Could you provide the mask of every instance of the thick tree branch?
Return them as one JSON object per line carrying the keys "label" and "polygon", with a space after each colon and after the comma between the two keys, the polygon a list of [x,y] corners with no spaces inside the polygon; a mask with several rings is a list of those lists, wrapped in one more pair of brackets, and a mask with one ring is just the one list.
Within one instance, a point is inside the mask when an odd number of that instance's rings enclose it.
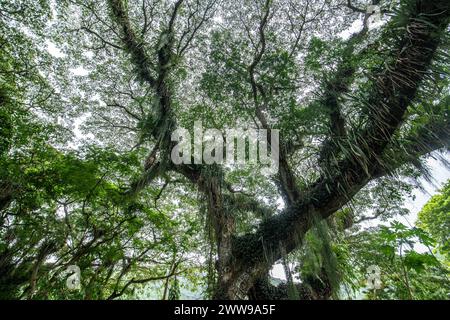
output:
{"label": "thick tree branch", "polygon": [[113,15],[123,34],[122,40],[126,49],[129,53],[134,64],[136,65],[138,74],[142,80],[148,82],[154,88],[156,81],[152,74],[152,65],[150,59],[144,49],[144,44],[142,39],[139,39],[134,30],[129,19],[127,11],[123,0],[109,0],[109,4]]}

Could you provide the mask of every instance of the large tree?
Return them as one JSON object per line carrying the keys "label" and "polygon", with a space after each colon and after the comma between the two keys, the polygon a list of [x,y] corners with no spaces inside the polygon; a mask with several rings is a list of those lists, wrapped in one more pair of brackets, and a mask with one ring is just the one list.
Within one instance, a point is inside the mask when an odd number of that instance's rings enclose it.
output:
{"label": "large tree", "polygon": [[[404,176],[417,176],[425,155],[449,147],[448,25],[450,17],[450,3],[445,0],[372,1],[381,11],[381,21],[373,21],[377,13],[367,10],[367,1],[264,0],[258,1],[180,0],[176,1],[124,0],[66,0],[51,8],[44,1],[8,2],[0,10],[6,38],[2,39],[2,75],[17,74],[18,80],[6,78],[1,81],[19,86],[11,90],[2,84],[1,105],[22,107],[2,113],[1,141],[2,161],[10,166],[1,177],[0,208],[5,229],[0,268],[4,282],[17,287],[29,282],[25,292],[33,298],[40,268],[56,269],[75,263],[91,267],[90,298],[99,284],[110,284],[109,296],[94,293],[95,298],[119,297],[133,284],[171,278],[194,251],[209,260],[212,298],[287,298],[294,291],[304,295],[306,283],[313,298],[330,297],[325,280],[334,285],[326,265],[320,282],[304,278],[301,285],[272,287],[266,277],[274,264],[308,247],[312,240],[306,236],[315,230],[315,238],[326,239],[322,221],[345,224],[341,230],[371,218],[350,208],[367,199],[382,201],[367,195],[374,187],[378,196]],[[224,131],[231,126],[280,130],[279,167],[275,174],[268,174],[259,163],[244,167],[200,164],[174,164],[170,156],[174,143],[170,136],[177,127],[191,128],[198,119],[206,126]],[[52,142],[40,129],[24,130],[32,121],[16,114],[21,110],[42,116],[36,125],[51,128],[50,114],[65,127],[84,121],[84,131],[92,138],[79,141],[77,151],[68,151],[70,137]],[[191,243],[202,231],[213,245],[208,255]],[[22,227],[39,226],[39,236],[53,241],[29,240]],[[383,203],[389,213],[375,211],[374,218],[393,213],[394,190],[390,192],[391,201]],[[26,149],[34,158],[17,166],[13,156],[19,157]],[[46,41],[59,49],[58,58],[51,57],[42,45]],[[192,211],[199,207],[205,227],[199,229]],[[42,142],[28,148],[24,141],[38,133]],[[31,23],[28,14],[32,11],[44,21]],[[49,284],[56,282],[56,276],[41,276]],[[19,253],[28,258],[19,263],[12,258]],[[63,223],[58,228],[58,210],[63,210]],[[18,87],[31,83],[36,87],[29,91]],[[57,263],[43,263],[55,254]],[[10,124],[11,116],[23,120]],[[54,15],[47,23],[44,15]],[[28,215],[38,210],[40,216]],[[45,225],[46,219],[56,226]]]}

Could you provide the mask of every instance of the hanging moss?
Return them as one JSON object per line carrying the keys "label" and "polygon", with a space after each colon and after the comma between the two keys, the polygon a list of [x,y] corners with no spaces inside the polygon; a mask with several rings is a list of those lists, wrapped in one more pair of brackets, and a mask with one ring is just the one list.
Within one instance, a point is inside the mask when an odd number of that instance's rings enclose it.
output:
{"label": "hanging moss", "polygon": [[341,278],[336,255],[332,247],[332,242],[328,225],[326,221],[315,219],[314,227],[307,233],[304,245],[305,251],[302,256],[300,273],[302,281],[308,286],[312,293],[317,298],[331,296],[338,299],[339,287]]}
{"label": "hanging moss", "polygon": [[180,298],[180,290],[179,281],[177,277],[175,276],[171,282],[171,283],[168,295],[168,300],[179,300]]}

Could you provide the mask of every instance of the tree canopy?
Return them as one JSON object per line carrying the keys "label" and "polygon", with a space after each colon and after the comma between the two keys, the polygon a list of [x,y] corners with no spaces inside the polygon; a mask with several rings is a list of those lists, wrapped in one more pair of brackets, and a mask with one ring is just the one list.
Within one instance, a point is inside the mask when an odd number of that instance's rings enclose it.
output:
{"label": "tree canopy", "polygon": [[[420,211],[418,226],[406,226],[395,219],[409,214],[404,202],[423,178],[432,179],[426,160],[432,155],[447,167],[450,142],[449,38],[450,2],[445,0],[99,0],[1,0],[0,5],[0,299],[130,299],[149,296],[160,299],[179,299],[184,289],[199,293],[201,298],[232,299],[322,299],[357,298],[380,299],[447,299],[449,294],[449,183]],[[263,163],[227,164],[175,164],[170,157],[175,144],[171,135],[180,126],[192,133],[195,121],[224,135],[229,128],[262,129],[269,135],[279,129],[278,171],[269,173]],[[75,265],[81,269],[80,287],[74,291],[67,287],[67,267]],[[375,265],[381,270],[381,286],[370,289],[367,271]],[[281,263],[287,280],[277,285],[269,274],[274,265]],[[428,250],[415,250],[418,245]]]}

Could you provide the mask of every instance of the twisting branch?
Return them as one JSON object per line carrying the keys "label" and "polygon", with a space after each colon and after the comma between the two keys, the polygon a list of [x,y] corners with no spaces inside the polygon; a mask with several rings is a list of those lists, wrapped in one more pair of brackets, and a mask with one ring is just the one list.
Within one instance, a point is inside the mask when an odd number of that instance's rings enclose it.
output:
{"label": "twisting branch", "polygon": [[[269,20],[271,0],[266,0],[263,10],[263,15],[258,28],[259,36],[259,40],[256,48],[256,52],[252,61],[248,68],[249,77],[252,90],[254,104],[256,116],[264,129],[268,130],[269,135],[270,133],[270,129],[264,113],[268,103],[265,91],[262,85],[258,83],[255,77],[256,67],[260,62],[266,50],[266,45],[265,30]],[[282,195],[287,204],[291,204],[300,198],[300,193],[296,185],[295,177],[289,164],[285,152],[283,148],[279,148],[279,161],[278,184]],[[261,95],[262,105],[259,101],[258,95]]]}
{"label": "twisting branch", "polygon": [[177,48],[177,55],[182,56],[191,43],[194,38],[196,34],[200,29],[204,23],[208,21],[210,17],[208,15],[213,8],[217,1],[218,0],[208,0],[208,2],[199,21],[191,26],[191,20],[195,20],[193,19],[199,10],[200,2],[203,2],[198,0],[196,3],[198,7],[190,14],[188,18],[187,23],[188,24],[186,29],[181,36]]}
{"label": "twisting branch", "polygon": [[347,0],[347,5],[346,5],[347,7],[355,12],[364,13],[366,13],[366,10],[361,9],[357,7],[352,4],[351,0]]}
{"label": "twisting branch", "polygon": [[121,28],[123,34],[122,39],[126,49],[130,54],[134,64],[136,65],[138,73],[141,79],[149,83],[153,87],[155,86],[156,82],[152,74],[153,67],[151,62],[144,49],[143,40],[138,38],[132,26],[128,16],[124,2],[121,0],[109,0],[109,4],[113,15]]}
{"label": "twisting branch", "polygon": [[174,8],[170,19],[169,26],[169,32],[173,32],[173,29],[174,25],[178,12],[178,11],[184,0],[179,0],[175,3]]}
{"label": "twisting branch", "polygon": [[[132,194],[140,190],[153,179],[165,170],[165,168],[171,144],[170,135],[171,128],[175,125],[175,121],[172,117],[171,112],[171,94],[166,81],[171,65],[172,56],[173,34],[174,26],[179,9],[184,0],[178,0],[175,4],[171,14],[167,29],[160,34],[157,50],[157,67],[153,66],[143,44],[143,41],[138,39],[135,32],[132,27],[128,17],[123,0],[109,0],[110,7],[113,15],[122,30],[123,34],[122,40],[127,50],[130,54],[141,80],[146,81],[154,90],[158,98],[158,102],[154,107],[155,119],[149,116],[148,121],[152,126],[150,134],[157,140],[157,146],[161,152],[161,159],[158,161],[154,160],[153,166],[147,166],[144,176],[138,181],[133,183],[130,192]],[[153,75],[155,71],[157,75],[156,79]]]}
{"label": "twisting branch", "polygon": [[112,300],[123,295],[131,284],[141,284],[153,281],[162,280],[173,277],[173,276],[181,274],[186,270],[182,270],[178,272],[176,272],[178,265],[182,262],[179,259],[171,269],[169,273],[166,275],[152,277],[137,279],[133,278],[127,281],[120,291],[117,291],[117,285],[113,292],[107,299],[108,300]]}

